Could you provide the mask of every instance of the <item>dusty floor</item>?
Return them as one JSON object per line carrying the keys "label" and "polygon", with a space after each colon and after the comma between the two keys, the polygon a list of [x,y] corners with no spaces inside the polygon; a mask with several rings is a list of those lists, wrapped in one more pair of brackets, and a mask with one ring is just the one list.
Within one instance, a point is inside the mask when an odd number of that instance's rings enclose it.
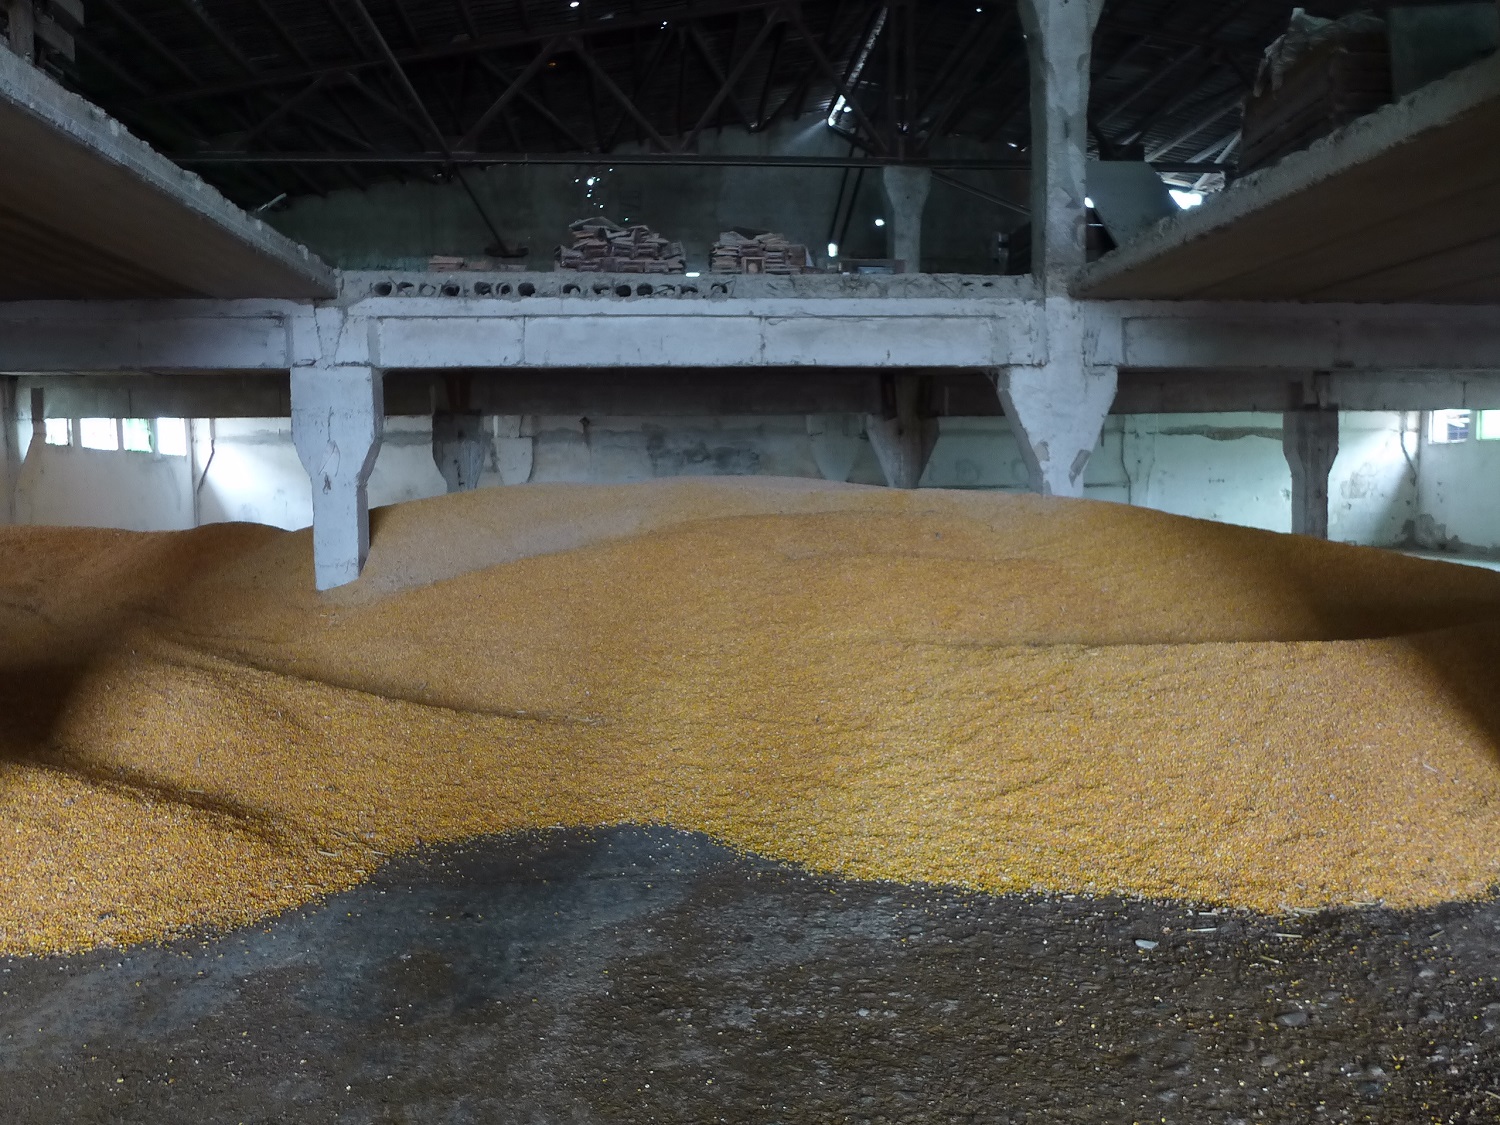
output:
{"label": "dusty floor", "polygon": [[397,860],[364,886],[254,928],[205,941],[0,963],[0,1121],[31,1122],[1017,1122],[1464,1122],[1500,1121],[1500,903],[1487,901],[1400,914],[1383,910],[1275,918],[1099,899],[991,897],[808,876],[672,830],[542,832],[429,851]]}

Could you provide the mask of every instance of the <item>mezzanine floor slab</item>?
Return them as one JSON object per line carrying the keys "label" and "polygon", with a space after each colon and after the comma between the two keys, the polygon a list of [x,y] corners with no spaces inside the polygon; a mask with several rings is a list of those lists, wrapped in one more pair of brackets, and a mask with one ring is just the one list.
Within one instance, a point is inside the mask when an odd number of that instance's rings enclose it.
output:
{"label": "mezzanine floor slab", "polygon": [[1173,217],[1090,266],[1075,290],[1090,299],[1297,300],[1328,302],[1417,302],[1493,304],[1500,301],[1500,145],[1500,54],[1440,80],[1241,181],[1200,208]]}
{"label": "mezzanine floor slab", "polygon": [[179,297],[310,299],[332,297],[337,289],[334,272],[306,250],[240,210],[194,174],[189,174],[133,136],[116,121],[7,50],[0,50],[0,239],[0,300]]}
{"label": "mezzanine floor slab", "polygon": [[1280,918],[1084,896],[994,898],[955,891],[838,881],[734,854],[696,835],[631,828],[490,839],[395,860],[363,887],[244,931],[157,948],[109,949],[78,957],[0,960],[0,1078],[7,1122],[155,1122],[163,1120],[509,1122],[1107,1122],[1492,1121],[1500,1083],[1500,905],[1492,901],[1398,914],[1381,908]]}

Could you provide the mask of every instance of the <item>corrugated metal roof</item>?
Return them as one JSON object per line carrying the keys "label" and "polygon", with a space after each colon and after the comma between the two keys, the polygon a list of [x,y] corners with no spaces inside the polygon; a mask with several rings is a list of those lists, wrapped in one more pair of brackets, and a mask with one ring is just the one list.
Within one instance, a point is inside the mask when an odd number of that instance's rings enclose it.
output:
{"label": "corrugated metal roof", "polygon": [[[829,109],[836,89],[795,23],[761,34],[774,0],[567,0],[93,0],[70,83],[167,152],[411,153],[437,150],[423,110],[437,125],[445,145],[489,152],[605,152],[619,143],[682,137],[713,106],[726,73],[739,70],[732,96],[721,98],[708,126],[754,125]],[[862,56],[854,91],[866,118],[880,131],[899,119],[909,151],[920,152],[932,136],[963,136],[994,144],[998,153],[1022,151],[1029,137],[1025,48],[1013,0],[921,0],[883,20],[881,0],[802,0],[804,24],[838,75],[851,75]],[[1155,160],[1212,161],[1226,151],[1238,128],[1240,105],[1263,50],[1285,27],[1291,7],[1283,0],[1115,0],[1107,5],[1096,44],[1093,134],[1102,155],[1140,146]],[[316,192],[414,172],[390,165],[207,167],[203,173],[235,199],[260,202],[275,194]],[[518,95],[476,136],[466,137],[504,90],[550,44],[550,55]],[[397,57],[424,105],[418,108],[385,58],[380,39]],[[1340,15],[1360,5],[1342,2],[1307,6],[1322,15]]]}

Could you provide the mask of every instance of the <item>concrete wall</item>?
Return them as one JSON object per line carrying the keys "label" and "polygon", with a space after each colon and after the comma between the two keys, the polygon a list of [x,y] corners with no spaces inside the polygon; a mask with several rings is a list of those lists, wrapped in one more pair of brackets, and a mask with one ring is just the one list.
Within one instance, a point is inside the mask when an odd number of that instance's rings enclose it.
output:
{"label": "concrete wall", "polygon": [[1423,440],[1420,457],[1419,520],[1414,536],[1421,546],[1500,554],[1500,440],[1474,440],[1453,444],[1434,444]]}
{"label": "concrete wall", "polygon": [[15,494],[17,522],[86,527],[107,527],[138,531],[182,530],[194,526],[190,464],[186,457],[161,457],[143,453],[98,451],[32,442],[22,465]]}
{"label": "concrete wall", "polygon": [[[1085,477],[1089,498],[1138,505],[1186,516],[1286,532],[1290,530],[1290,473],[1282,449],[1281,416],[1272,414],[1230,413],[1206,415],[1140,415],[1111,417]],[[1330,536],[1336,540],[1373,545],[1402,543],[1418,507],[1415,483],[1400,446],[1407,424],[1399,414],[1345,412],[1341,418],[1341,450],[1330,481]],[[1027,475],[1018,447],[1004,419],[946,419],[923,486],[1023,490]]]}
{"label": "concrete wall", "polygon": [[[554,248],[568,237],[568,224],[581,217],[603,214],[618,222],[641,222],[686,245],[691,270],[707,271],[710,248],[721,231],[736,226],[775,230],[808,245],[822,265],[843,174],[839,169],[610,166],[607,162],[594,166],[507,166],[468,172],[468,178],[508,242],[529,247],[531,268],[552,269]],[[470,202],[458,185],[409,181],[298,199],[283,211],[264,216],[278,230],[306,244],[324,260],[343,268],[402,268],[423,264],[433,254],[479,257],[492,240]],[[1019,215],[940,182],[934,183],[924,222],[924,265],[928,272],[994,273],[993,236],[1025,220]],[[704,153],[848,156],[849,148],[818,118],[805,118],[753,136],[740,128],[701,138]],[[878,170],[864,176],[843,250],[844,257],[886,258],[886,232],[874,224],[887,213]],[[986,191],[1025,205],[1028,191],[1026,173],[967,171],[953,174]],[[938,156],[1014,157],[1013,150],[954,139]]]}
{"label": "concrete wall", "polygon": [[[200,522],[248,521],[295,529],[311,522],[310,488],[290,439],[287,419],[195,422],[193,459],[40,447],[22,469],[25,521],[119,526],[144,529],[192,526],[194,463],[200,475],[196,519]],[[525,453],[502,464],[493,450],[481,485],[494,487],[509,480],[599,482],[687,475],[762,475],[820,477],[826,465],[856,484],[883,484],[880,468],[858,417],[599,418],[541,417],[508,420],[512,431],[525,435],[506,444]],[[1151,507],[1183,515],[1284,531],[1290,529],[1290,475],[1282,452],[1279,414],[1132,415],[1112,418],[1087,473],[1087,495],[1096,499]],[[1408,544],[1428,503],[1445,504],[1445,519],[1467,543],[1500,544],[1500,505],[1487,502],[1482,476],[1471,473],[1469,461],[1487,456],[1491,481],[1500,470],[1500,442],[1423,449],[1426,484],[1419,495],[1412,461],[1402,451],[1402,437],[1415,450],[1416,416],[1345,413],[1341,427],[1341,451],[1331,482],[1331,534],[1336,539],[1374,545]],[[923,486],[1021,491],[1027,474],[1005,419],[944,419]],[[444,485],[432,461],[428,418],[392,418],[370,484],[370,503],[379,506],[442,493]]]}

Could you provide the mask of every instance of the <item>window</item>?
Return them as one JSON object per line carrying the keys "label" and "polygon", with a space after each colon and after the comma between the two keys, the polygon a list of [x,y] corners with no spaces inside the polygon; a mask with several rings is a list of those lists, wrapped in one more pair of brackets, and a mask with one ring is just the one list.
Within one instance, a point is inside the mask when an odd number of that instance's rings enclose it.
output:
{"label": "window", "polygon": [[1500,410],[1485,410],[1479,412],[1478,436],[1479,440],[1500,440]]}
{"label": "window", "polygon": [[155,420],[156,434],[156,453],[165,456],[188,456],[188,442],[186,420],[179,418],[163,418]]}
{"label": "window", "polygon": [[150,421],[145,419],[124,419],[121,426],[123,441],[123,448],[128,451],[153,453],[152,430]]}
{"label": "window", "polygon": [[71,444],[72,433],[71,420],[63,418],[45,419],[45,441],[47,445],[67,446]]}
{"label": "window", "polygon": [[1466,410],[1442,410],[1431,412],[1430,442],[1437,444],[1445,444],[1463,442],[1470,438],[1473,419],[1473,412]]}
{"label": "window", "polygon": [[120,446],[120,433],[116,420],[112,418],[84,418],[79,421],[79,443],[83,448],[109,451],[118,450]]}

